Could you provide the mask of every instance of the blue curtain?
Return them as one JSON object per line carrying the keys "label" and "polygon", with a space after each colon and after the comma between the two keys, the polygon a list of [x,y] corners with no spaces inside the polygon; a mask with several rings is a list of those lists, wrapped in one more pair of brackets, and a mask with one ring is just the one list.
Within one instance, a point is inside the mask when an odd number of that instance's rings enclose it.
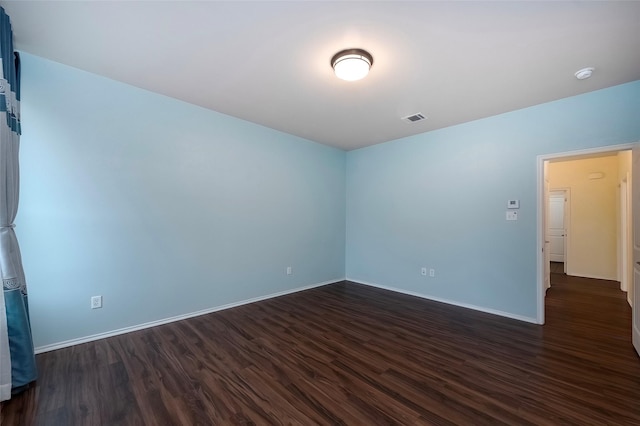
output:
{"label": "blue curtain", "polygon": [[10,399],[11,395],[17,393],[36,379],[37,373],[30,325],[26,284],[19,247],[14,228],[14,221],[17,213],[19,193],[19,165],[18,160],[20,133],[19,90],[19,79],[20,71],[19,56],[13,51],[13,36],[10,21],[3,8],[0,8],[0,59],[1,63],[0,88],[0,275],[2,279],[2,291],[0,295],[0,401]]}

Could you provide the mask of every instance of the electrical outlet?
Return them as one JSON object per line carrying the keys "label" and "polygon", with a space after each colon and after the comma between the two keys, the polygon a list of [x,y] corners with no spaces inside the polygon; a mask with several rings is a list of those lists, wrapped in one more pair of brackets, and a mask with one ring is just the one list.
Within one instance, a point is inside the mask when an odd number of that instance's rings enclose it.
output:
{"label": "electrical outlet", "polygon": [[427,269],[426,267],[422,267],[421,270],[421,275],[426,276],[427,274]]}
{"label": "electrical outlet", "polygon": [[431,277],[435,277],[435,269],[429,269],[429,276]]}
{"label": "electrical outlet", "polygon": [[95,309],[102,308],[102,296],[95,296],[91,297],[91,309]]}
{"label": "electrical outlet", "polygon": [[292,267],[290,266],[289,265],[286,269],[286,274],[288,275],[292,275]]}

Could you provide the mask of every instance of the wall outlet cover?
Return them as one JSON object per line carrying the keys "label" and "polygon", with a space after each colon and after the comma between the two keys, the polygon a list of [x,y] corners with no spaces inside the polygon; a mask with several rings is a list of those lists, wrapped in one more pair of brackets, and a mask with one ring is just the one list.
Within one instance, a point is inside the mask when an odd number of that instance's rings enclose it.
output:
{"label": "wall outlet cover", "polygon": [[97,309],[102,308],[102,296],[95,296],[91,297],[91,309]]}

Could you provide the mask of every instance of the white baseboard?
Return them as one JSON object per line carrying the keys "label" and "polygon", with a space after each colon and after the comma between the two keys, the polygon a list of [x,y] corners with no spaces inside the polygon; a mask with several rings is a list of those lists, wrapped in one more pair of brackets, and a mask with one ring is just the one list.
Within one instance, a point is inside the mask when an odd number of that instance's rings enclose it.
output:
{"label": "white baseboard", "polygon": [[356,283],[378,288],[391,291],[409,295],[447,304],[474,310],[522,321],[530,323],[539,324],[536,318],[519,315],[503,311],[455,301],[423,294],[394,287],[377,284],[349,278],[346,278],[346,281],[350,281]]}
{"label": "white baseboard", "polygon": [[568,273],[567,271],[566,275],[575,277],[584,278],[594,279],[610,281],[620,281],[615,277],[607,277],[594,275],[584,274],[580,274]]}
{"label": "white baseboard", "polygon": [[64,348],[106,338],[161,325],[194,317],[232,308],[243,305],[290,294],[343,281],[346,278],[341,278],[283,291],[223,305],[163,319],[148,322],[141,324],[101,333],[42,346],[36,347],[34,352],[37,354]]}

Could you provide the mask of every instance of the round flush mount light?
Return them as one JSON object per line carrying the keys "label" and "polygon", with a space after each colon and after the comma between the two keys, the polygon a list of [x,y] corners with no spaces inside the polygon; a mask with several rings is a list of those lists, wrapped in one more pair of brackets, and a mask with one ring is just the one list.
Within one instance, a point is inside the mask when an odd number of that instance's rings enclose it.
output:
{"label": "round flush mount light", "polygon": [[331,60],[331,65],[337,77],[347,81],[356,81],[362,79],[368,74],[373,62],[373,58],[371,54],[362,49],[347,49],[339,52],[334,55]]}
{"label": "round flush mount light", "polygon": [[575,73],[575,77],[579,80],[582,80],[590,78],[592,76],[594,69],[593,67],[589,67],[581,69]]}

